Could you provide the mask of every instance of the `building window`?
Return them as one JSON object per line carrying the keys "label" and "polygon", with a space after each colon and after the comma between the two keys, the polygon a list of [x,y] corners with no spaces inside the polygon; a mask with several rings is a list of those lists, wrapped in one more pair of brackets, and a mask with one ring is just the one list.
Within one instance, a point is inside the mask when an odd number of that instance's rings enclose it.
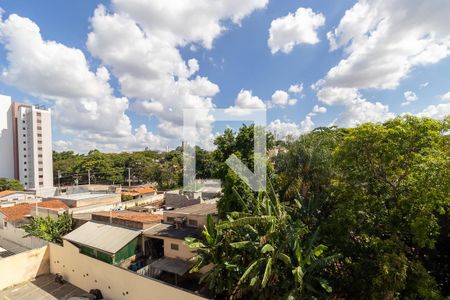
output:
{"label": "building window", "polygon": [[26,144],[26,141],[23,141],[23,144]]}
{"label": "building window", "polygon": [[39,182],[39,184],[41,187],[44,183],[43,182]]}
{"label": "building window", "polygon": [[39,175],[39,178],[43,178],[43,175]]}
{"label": "building window", "polygon": [[25,120],[23,120],[22,123],[25,124]]}
{"label": "building window", "polygon": [[175,221],[174,217],[167,217],[167,222],[172,223]]}
{"label": "building window", "polygon": [[7,227],[7,223],[8,222],[4,221],[4,227]]}
{"label": "building window", "polygon": [[42,130],[42,127],[41,126],[37,126],[37,130]]}
{"label": "building window", "polygon": [[26,130],[25,126],[24,128],[23,126],[23,130]]}
{"label": "building window", "polygon": [[36,114],[37,116],[41,116],[41,112],[37,112]]}
{"label": "building window", "polygon": [[44,156],[42,154],[38,154],[38,157],[41,158]]}
{"label": "building window", "polygon": [[37,134],[38,137],[42,137],[42,134]]}
{"label": "building window", "polygon": [[28,170],[25,168],[24,171],[25,172]]}
{"label": "building window", "polygon": [[28,163],[25,161],[24,164],[25,165]]}
{"label": "building window", "polygon": [[26,134],[23,134],[23,137],[26,137]]}
{"label": "building window", "polygon": [[37,170],[42,171],[43,171],[43,168],[40,168]]}
{"label": "building window", "polygon": [[42,144],[42,141],[38,141],[38,144]]}
{"label": "building window", "polygon": [[28,156],[24,155],[24,159],[25,158]]}
{"label": "building window", "polygon": [[24,151],[26,151],[26,148],[23,148]]}
{"label": "building window", "polygon": [[198,225],[198,224],[197,220],[195,220],[189,219],[188,222],[189,225],[197,227]]}
{"label": "building window", "polygon": [[179,246],[180,245],[176,244],[171,243],[171,250],[179,251],[177,250],[179,250]]}
{"label": "building window", "polygon": [[25,175],[24,178],[27,178],[27,175]]}

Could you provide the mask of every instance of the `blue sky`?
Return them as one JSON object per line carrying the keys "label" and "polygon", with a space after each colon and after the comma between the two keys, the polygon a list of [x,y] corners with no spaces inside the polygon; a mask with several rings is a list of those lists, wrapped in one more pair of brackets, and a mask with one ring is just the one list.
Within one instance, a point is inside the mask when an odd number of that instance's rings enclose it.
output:
{"label": "blue sky", "polygon": [[[48,104],[54,110],[53,129],[55,149],[85,152],[94,147],[107,151],[136,150],[146,147],[161,149],[178,145],[180,138],[180,109],[188,105],[205,108],[267,108],[268,127],[282,137],[288,134],[298,135],[315,127],[329,125],[352,126],[367,121],[378,122],[403,113],[440,118],[450,113],[450,62],[450,23],[442,12],[430,20],[430,12],[447,11],[439,0],[432,0],[418,6],[422,2],[402,0],[390,5],[380,0],[366,1],[333,1],[251,0],[244,4],[225,1],[219,8],[205,0],[191,1],[189,7],[180,0],[154,1],[155,5],[142,0],[86,1],[22,1],[4,0],[0,5],[4,11],[0,31],[0,65],[3,71],[0,81],[0,93],[12,96],[14,100]],[[226,125],[215,124],[202,129],[203,137],[211,137]],[[294,42],[289,51],[275,50],[268,45],[270,31],[280,50],[288,42]],[[304,87],[300,93],[289,92],[289,87],[296,84]],[[272,97],[277,90],[289,98]],[[196,59],[198,67],[190,67],[188,61]],[[202,78],[202,85],[196,85],[195,78]],[[223,27],[220,33],[215,31],[215,25]],[[96,39],[88,43],[88,33]],[[10,18],[13,13],[21,18]],[[335,73],[330,70],[340,65]]]}

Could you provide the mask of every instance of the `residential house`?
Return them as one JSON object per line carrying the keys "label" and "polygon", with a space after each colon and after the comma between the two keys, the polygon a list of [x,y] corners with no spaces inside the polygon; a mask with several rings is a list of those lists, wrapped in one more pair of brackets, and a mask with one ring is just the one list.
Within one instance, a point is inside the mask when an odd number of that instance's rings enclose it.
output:
{"label": "residential house", "polygon": [[29,218],[37,216],[44,217],[50,216],[51,217],[56,217],[61,214],[68,209],[68,206],[58,200],[53,200],[49,201],[41,202],[33,204],[20,204],[10,207],[0,208],[0,229],[3,229],[5,227],[19,227],[24,224],[29,223]]}
{"label": "residential house", "polygon": [[[175,274],[175,283],[180,275],[182,277],[187,274],[192,264],[189,260],[195,255],[184,242],[186,237],[202,238],[202,227],[207,224],[208,216],[212,216],[215,222],[217,219],[217,207],[215,203],[203,203],[163,212],[163,223],[154,226],[143,232],[145,240],[146,249],[148,249],[148,253],[150,264],[146,266],[142,274],[149,276],[158,276],[164,272]],[[206,269],[200,271],[203,273]]]}
{"label": "residential house", "polygon": [[40,198],[36,197],[35,193],[34,192],[22,191],[4,190],[6,191],[0,191],[0,207],[6,207],[13,206],[20,203],[33,203],[37,201],[41,201]]}
{"label": "residential house", "polygon": [[130,264],[124,264],[124,262],[134,258],[144,252],[144,246],[141,234],[143,230],[151,227],[161,222],[163,216],[144,213],[125,211],[115,212],[93,213],[91,216],[91,220],[82,225],[70,233],[64,236],[64,240],[71,242],[79,248],[81,253],[85,254],[111,264],[118,265],[120,264],[126,267]]}

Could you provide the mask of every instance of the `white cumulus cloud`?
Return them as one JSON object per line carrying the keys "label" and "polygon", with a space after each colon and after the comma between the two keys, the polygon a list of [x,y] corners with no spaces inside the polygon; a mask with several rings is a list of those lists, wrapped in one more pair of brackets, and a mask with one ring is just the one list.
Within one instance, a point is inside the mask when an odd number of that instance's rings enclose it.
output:
{"label": "white cumulus cloud", "polygon": [[413,102],[417,101],[419,99],[417,95],[413,92],[411,91],[408,91],[404,92],[404,99],[405,101],[400,104],[403,106],[404,106],[408,105]]}
{"label": "white cumulus cloud", "polygon": [[271,104],[275,105],[276,106],[280,106],[282,107],[295,105],[297,103],[297,99],[290,98],[288,93],[282,90],[276,90],[272,95],[271,100]]}
{"label": "white cumulus cloud", "polygon": [[[142,147],[151,141],[158,147],[163,143],[158,137],[144,131],[147,127],[142,127],[137,131],[133,130],[130,120],[126,113],[129,104],[127,98],[114,96],[112,88],[109,83],[109,71],[104,67],[100,67],[93,72],[85,56],[81,50],[68,47],[60,43],[42,39],[39,26],[29,19],[13,14],[0,22],[0,31],[1,41],[5,46],[8,64],[1,76],[2,81],[32,95],[44,99],[54,102],[53,113],[56,127],[62,132],[87,143],[93,143],[100,148],[106,143],[123,142],[125,148],[128,140],[136,146]],[[62,141],[55,145],[63,145]]]}
{"label": "white cumulus cloud", "polygon": [[287,15],[276,19],[272,21],[270,26],[268,44],[272,54],[282,51],[284,53],[290,53],[296,45],[302,44],[316,44],[320,41],[317,35],[317,29],[325,24],[325,18],[323,14],[314,12],[311,8],[307,8],[299,7],[295,13],[290,13]]}
{"label": "white cumulus cloud", "polygon": [[441,100],[446,101],[450,101],[450,91],[440,96]]}
{"label": "white cumulus cloud", "polygon": [[359,0],[353,7],[347,10],[336,29],[328,34],[331,50],[342,48],[347,56],[329,71],[325,78],[326,85],[350,88],[368,88],[391,89],[396,88],[401,80],[407,76],[415,66],[434,64],[450,55],[450,22],[448,16],[450,1],[432,0],[425,1],[415,0],[400,0],[396,1],[374,0]]}
{"label": "white cumulus cloud", "polygon": [[327,108],[318,106],[319,105],[315,105],[313,108],[313,113],[325,113],[327,112]]}
{"label": "white cumulus cloud", "polygon": [[434,105],[430,105],[427,107],[421,112],[417,114],[417,116],[424,117],[428,117],[436,119],[442,119],[445,117],[450,115],[450,103],[441,103],[443,104]]}
{"label": "white cumulus cloud", "polygon": [[295,84],[290,86],[288,90],[288,92],[295,94],[301,94],[303,92],[304,86],[303,88],[303,83],[299,83],[301,84]]}

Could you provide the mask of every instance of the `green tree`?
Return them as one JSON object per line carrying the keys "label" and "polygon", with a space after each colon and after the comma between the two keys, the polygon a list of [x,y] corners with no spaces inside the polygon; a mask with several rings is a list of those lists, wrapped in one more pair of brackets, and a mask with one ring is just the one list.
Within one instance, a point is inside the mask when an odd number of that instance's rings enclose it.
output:
{"label": "green tree", "polygon": [[0,178],[0,191],[8,190],[23,191],[24,189],[23,185],[17,180],[9,180],[5,178]]}
{"label": "green tree", "polygon": [[242,199],[245,209],[241,212],[233,212],[228,214],[226,219],[215,225],[210,216],[203,232],[205,239],[200,241],[189,237],[185,243],[198,253],[193,259],[195,263],[191,272],[196,272],[206,265],[213,264],[213,268],[201,278],[201,283],[205,283],[206,287],[218,295],[233,299],[308,299],[314,296],[323,298],[332,290],[323,274],[324,268],[328,266],[335,260],[336,256],[325,256],[326,246],[317,243],[317,234],[309,234],[308,229],[300,220],[292,218],[290,212],[294,209],[271,198],[265,193],[260,193],[256,199]]}
{"label": "green tree", "polygon": [[[265,129],[261,127],[256,127],[253,125],[248,126],[244,124],[236,134],[230,129],[226,129],[222,135],[218,136],[215,140],[216,149],[213,156],[218,165],[217,170],[217,177],[222,180],[223,191],[224,195],[220,200],[218,206],[219,210],[219,214],[222,218],[229,212],[242,210],[241,204],[236,195],[241,195],[244,199],[251,193],[253,193],[246,183],[235,174],[228,166],[225,162],[232,154],[236,155],[252,172],[254,169],[254,163],[255,157],[254,152],[254,131],[264,131]],[[266,137],[266,147],[268,151],[274,147],[274,138],[272,134],[263,132]],[[267,158],[256,158],[266,165]],[[268,173],[270,178],[272,169],[270,164],[268,164]]]}
{"label": "green tree", "polygon": [[33,218],[30,224],[27,224],[22,227],[27,234],[25,237],[32,236],[36,237],[55,243],[62,244],[62,237],[68,233],[73,230],[73,221],[72,216],[65,212],[57,218],[46,217],[44,218],[41,217]]}
{"label": "green tree", "polygon": [[[333,197],[334,205],[332,213],[326,225],[327,241],[336,250],[344,255],[340,271],[336,275],[335,287],[346,298],[401,299],[440,299],[440,290],[432,270],[427,270],[426,265],[430,252],[435,252],[436,242],[442,233],[439,223],[444,218],[448,218],[450,203],[450,150],[447,136],[443,134],[446,130],[445,123],[426,118],[407,117],[398,117],[383,124],[364,124],[350,130],[334,153],[337,175],[333,180],[334,186]],[[440,262],[446,265],[448,270],[449,262]]]}

